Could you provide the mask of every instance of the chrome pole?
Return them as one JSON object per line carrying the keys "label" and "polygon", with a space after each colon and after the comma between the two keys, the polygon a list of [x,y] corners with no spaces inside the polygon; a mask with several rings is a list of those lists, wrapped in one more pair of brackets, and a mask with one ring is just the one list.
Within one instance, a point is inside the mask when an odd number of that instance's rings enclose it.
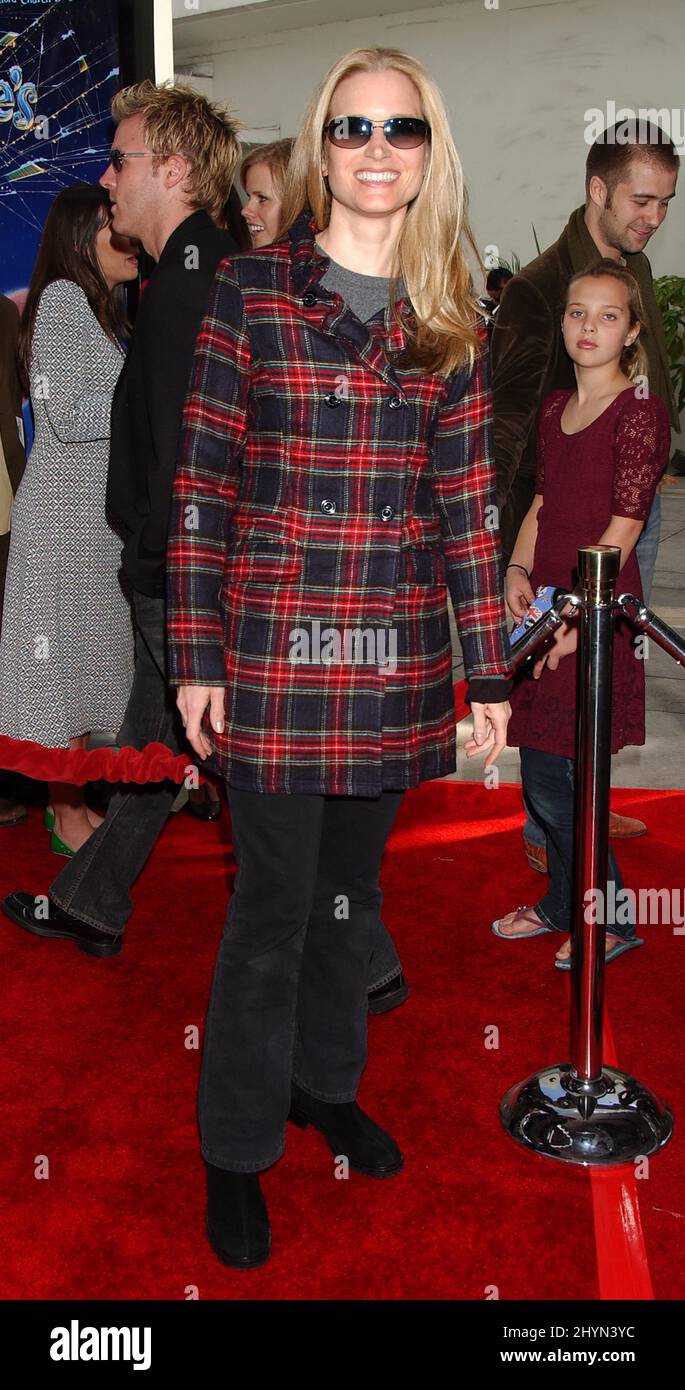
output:
{"label": "chrome pole", "polygon": [[[673,1117],[669,1108],[632,1076],[601,1064],[604,981],[607,891],[614,588],[621,556],[616,547],[596,546],[578,550],[579,590],[575,596],[581,614],[579,654],[576,832],[574,924],[571,993],[571,1061],[550,1066],[511,1087],[500,1104],[500,1119],[510,1136],[525,1147],[541,1155],[583,1166],[609,1166],[627,1163],[656,1152],[672,1137]],[[605,905],[598,921],[587,900],[592,892],[592,905]]]}
{"label": "chrome pole", "polygon": [[618,596],[617,604],[626,614],[634,624],[643,630],[680,665],[685,666],[685,641],[675,629],[664,622],[635,595],[625,593]]}
{"label": "chrome pole", "polygon": [[614,625],[613,610],[614,588],[620,569],[620,550],[612,546],[581,547],[578,552],[579,587],[584,597],[580,612],[577,752],[576,765],[576,797],[574,919],[571,997],[571,1053],[573,1074],[587,1083],[600,1081],[602,1069],[602,1028],[603,1022],[605,917],[587,909],[598,889],[597,902],[607,905],[609,800],[611,767],[611,713]]}

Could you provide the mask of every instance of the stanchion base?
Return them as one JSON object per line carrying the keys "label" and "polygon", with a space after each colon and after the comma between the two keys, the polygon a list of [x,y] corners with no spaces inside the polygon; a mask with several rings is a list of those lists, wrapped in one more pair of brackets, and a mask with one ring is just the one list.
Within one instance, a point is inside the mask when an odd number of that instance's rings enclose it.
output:
{"label": "stanchion base", "polygon": [[536,1153],[577,1165],[605,1167],[630,1162],[655,1152],[668,1142],[673,1132],[673,1115],[669,1108],[634,1078],[611,1067],[604,1067],[600,1081],[584,1084],[573,1074],[569,1063],[545,1069],[510,1088],[501,1102],[500,1116],[505,1129],[514,1140]]}

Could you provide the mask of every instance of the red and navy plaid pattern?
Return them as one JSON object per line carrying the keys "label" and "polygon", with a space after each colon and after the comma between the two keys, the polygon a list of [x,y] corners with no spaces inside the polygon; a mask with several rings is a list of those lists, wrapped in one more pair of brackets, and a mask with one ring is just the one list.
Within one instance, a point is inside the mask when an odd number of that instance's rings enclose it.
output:
{"label": "red and navy plaid pattern", "polygon": [[[234,787],[264,792],[369,795],[408,787],[455,770],[455,726],[446,589],[453,601],[469,678],[504,676],[509,650],[502,595],[500,549],[494,509],[490,398],[485,337],[474,367],[447,377],[400,364],[405,332],[386,309],[363,325],[337,295],[319,284],[329,262],[314,246],[314,226],[304,215],[280,244],[222,262],[196,348],[194,368],[186,404],[168,553],[168,617],[170,680],[175,684],[225,685],[225,732],[212,735],[222,769]],[[292,660],[294,630],[315,631],[371,630],[397,642],[397,670],[358,661],[297,663]],[[474,682],[473,698],[506,698],[509,685]]]}

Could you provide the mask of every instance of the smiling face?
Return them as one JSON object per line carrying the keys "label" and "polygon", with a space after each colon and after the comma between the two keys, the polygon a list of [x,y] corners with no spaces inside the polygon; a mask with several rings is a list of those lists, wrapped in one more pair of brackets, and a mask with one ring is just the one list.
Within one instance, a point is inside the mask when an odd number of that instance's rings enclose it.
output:
{"label": "smiling face", "polygon": [[573,281],[562,321],[562,329],[565,345],[571,359],[580,366],[601,367],[620,357],[624,347],[636,340],[641,325],[631,323],[631,312],[627,287],[610,275],[594,277],[583,277]]}
{"label": "smiling face", "polygon": [[256,162],[249,167],[245,175],[245,190],[249,198],[240,212],[248,226],[253,247],[266,246],[275,240],[279,231],[282,202],[277,193],[270,167],[266,162]]}
{"label": "smiling face", "polygon": [[[381,218],[404,211],[417,195],[421,187],[429,149],[428,143],[407,150],[398,150],[389,145],[381,128],[375,128],[369,143],[360,149],[345,150],[333,145],[326,135],[324,142],[323,172],[328,181],[332,199],[350,214]],[[341,80],[333,95],[327,120],[356,114],[381,123],[393,116],[423,117],[419,94],[412,81],[404,74],[393,69],[377,73],[355,73]]]}
{"label": "smiling face", "polygon": [[672,171],[647,158],[633,157],[629,165],[626,178],[618,184],[611,197],[602,179],[596,178],[591,181],[591,192],[601,205],[598,214],[598,229],[606,245],[623,255],[643,251],[652,236],[666,217],[669,203],[675,193],[677,171]]}

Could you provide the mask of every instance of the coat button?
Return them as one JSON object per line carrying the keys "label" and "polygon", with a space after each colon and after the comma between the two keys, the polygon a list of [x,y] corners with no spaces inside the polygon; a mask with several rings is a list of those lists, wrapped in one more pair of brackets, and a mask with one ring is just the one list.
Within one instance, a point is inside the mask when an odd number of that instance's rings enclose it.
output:
{"label": "coat button", "polygon": [[335,408],[342,404],[342,400],[334,391],[324,397],[324,401],[326,405],[332,408]]}
{"label": "coat button", "polygon": [[302,301],[305,306],[310,307],[316,304],[317,300],[316,295],[310,292],[306,292],[302,297]]}
{"label": "coat button", "polygon": [[378,515],[383,522],[387,522],[393,519],[395,515],[394,509],[391,506],[387,505],[380,509]]}
{"label": "coat button", "polygon": [[389,398],[388,403],[388,407],[391,409],[397,409],[402,408],[404,403],[401,397],[395,395]]}
{"label": "coat button", "polygon": [[320,504],[320,510],[328,514],[334,514],[337,510],[337,505],[335,501],[330,499],[323,499]]}

